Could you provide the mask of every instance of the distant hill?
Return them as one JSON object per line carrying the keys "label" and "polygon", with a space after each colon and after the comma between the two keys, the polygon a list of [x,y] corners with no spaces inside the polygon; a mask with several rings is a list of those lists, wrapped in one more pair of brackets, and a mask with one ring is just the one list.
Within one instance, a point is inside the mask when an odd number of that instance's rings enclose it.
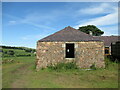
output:
{"label": "distant hill", "polygon": [[5,46],[0,46],[1,49],[0,50],[1,54],[2,52],[2,57],[12,57],[10,56],[14,57],[25,56],[34,56],[36,51],[35,49],[24,47],[19,47]]}

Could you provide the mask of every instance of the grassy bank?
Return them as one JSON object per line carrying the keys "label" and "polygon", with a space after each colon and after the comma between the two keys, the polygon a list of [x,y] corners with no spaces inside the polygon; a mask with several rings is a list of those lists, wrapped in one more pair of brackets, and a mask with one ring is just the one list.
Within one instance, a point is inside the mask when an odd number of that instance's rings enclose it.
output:
{"label": "grassy bank", "polygon": [[106,60],[108,61],[107,67],[104,69],[100,69],[87,71],[83,70],[70,70],[57,72],[53,70],[48,69],[44,69],[37,72],[36,73],[35,66],[35,57],[5,57],[7,58],[3,58],[3,60],[12,59],[15,61],[13,62],[3,64],[3,81],[2,79],[3,88],[117,88],[118,86],[118,65],[117,63],[109,62],[107,58]]}
{"label": "grassy bank", "polygon": [[35,56],[34,52],[37,51],[35,49],[24,47],[18,47],[4,46],[0,46],[1,48],[0,47],[0,52],[2,55],[2,57],[14,57],[27,56]]}

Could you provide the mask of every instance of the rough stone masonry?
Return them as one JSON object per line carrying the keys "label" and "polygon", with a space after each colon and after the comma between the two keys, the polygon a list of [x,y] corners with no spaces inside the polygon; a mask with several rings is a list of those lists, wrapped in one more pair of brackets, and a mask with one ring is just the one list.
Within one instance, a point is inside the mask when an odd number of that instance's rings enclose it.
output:
{"label": "rough stone masonry", "polygon": [[[37,44],[37,50],[36,57],[37,55],[36,65],[36,69],[39,70],[42,68],[45,68],[50,65],[55,65],[62,62],[63,63],[71,62],[75,62],[78,67],[81,68],[90,68],[94,63],[97,68],[103,68],[105,67],[104,58],[104,45],[103,41],[97,41],[90,37],[86,39],[87,36],[84,39],[82,35],[82,38],[79,37],[81,34],[81,32],[80,31],[76,34],[74,35],[78,35],[77,39],[78,38],[81,38],[77,40],[76,39],[75,37],[71,35],[75,33],[77,32],[71,27],[68,27],[64,29],[63,30],[52,35],[38,41]],[[66,58],[66,44],[70,44],[70,43],[74,44],[74,51],[75,57],[73,58]],[[60,33],[66,33],[67,34],[67,36],[67,38],[64,34],[60,35],[62,34]],[[73,39],[71,38],[70,41],[68,37],[69,37],[73,37]],[[84,36],[87,34],[85,34],[82,31],[82,34],[84,34]],[[70,33],[68,33],[65,32],[69,32]],[[71,32],[73,33],[71,34],[70,31]],[[90,39],[92,40],[87,40]],[[80,32],[80,34],[78,34],[79,33]]]}

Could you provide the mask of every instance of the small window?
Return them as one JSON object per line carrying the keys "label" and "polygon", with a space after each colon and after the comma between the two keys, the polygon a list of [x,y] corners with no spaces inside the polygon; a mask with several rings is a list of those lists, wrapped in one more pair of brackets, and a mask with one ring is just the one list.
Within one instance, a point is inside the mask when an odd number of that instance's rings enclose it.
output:
{"label": "small window", "polygon": [[109,54],[109,47],[105,47],[105,54]]}

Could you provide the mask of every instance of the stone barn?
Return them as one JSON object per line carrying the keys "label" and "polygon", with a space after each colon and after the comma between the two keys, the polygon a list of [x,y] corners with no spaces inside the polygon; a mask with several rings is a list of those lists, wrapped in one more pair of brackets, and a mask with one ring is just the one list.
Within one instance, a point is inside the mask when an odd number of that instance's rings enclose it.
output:
{"label": "stone barn", "polygon": [[64,28],[64,29],[57,32],[38,41],[37,44],[37,52],[36,54],[37,58],[36,65],[36,69],[39,70],[41,68],[45,68],[50,65],[55,65],[62,62],[62,63],[71,62],[75,62],[78,67],[81,68],[90,68],[94,63],[96,67],[100,68],[105,67],[104,58],[104,45],[103,41],[98,40],[94,40],[94,38],[90,35],[75,29],[69,26],[67,27]]}
{"label": "stone barn", "polygon": [[116,42],[120,41],[120,36],[94,36],[93,35],[94,39],[98,40],[102,40],[104,43],[105,53],[106,57],[108,55],[112,55],[111,45],[115,44]]}

